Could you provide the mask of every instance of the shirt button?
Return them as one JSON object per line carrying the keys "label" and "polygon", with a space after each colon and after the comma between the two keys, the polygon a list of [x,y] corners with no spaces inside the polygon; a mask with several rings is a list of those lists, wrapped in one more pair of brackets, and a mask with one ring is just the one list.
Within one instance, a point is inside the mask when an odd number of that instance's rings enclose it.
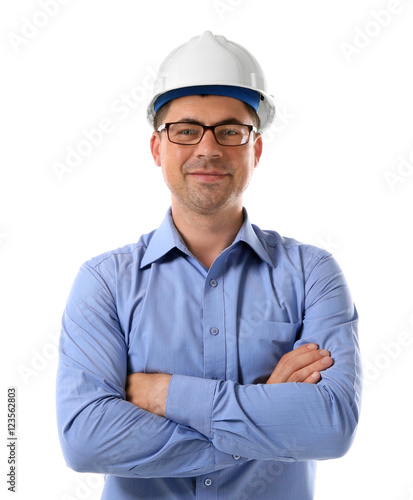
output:
{"label": "shirt button", "polygon": [[204,482],[205,486],[209,487],[210,486],[212,485],[212,480],[210,478],[206,478]]}
{"label": "shirt button", "polygon": [[239,460],[240,458],[241,457],[237,455],[233,455],[234,460]]}
{"label": "shirt button", "polygon": [[215,287],[219,284],[218,283],[215,279],[211,279],[209,283],[211,287]]}
{"label": "shirt button", "polygon": [[219,329],[215,327],[213,327],[210,329],[210,333],[213,335],[217,335],[219,333]]}

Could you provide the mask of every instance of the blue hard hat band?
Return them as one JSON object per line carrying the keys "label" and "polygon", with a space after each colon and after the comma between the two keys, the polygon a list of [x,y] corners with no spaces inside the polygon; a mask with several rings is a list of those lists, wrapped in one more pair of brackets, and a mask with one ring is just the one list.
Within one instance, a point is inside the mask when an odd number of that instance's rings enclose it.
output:
{"label": "blue hard hat band", "polygon": [[154,111],[157,112],[161,106],[173,99],[185,96],[194,95],[218,95],[235,98],[248,104],[258,111],[260,99],[260,93],[250,89],[235,86],[217,85],[205,85],[203,86],[194,86],[175,89],[167,92],[159,96],[154,103]]}

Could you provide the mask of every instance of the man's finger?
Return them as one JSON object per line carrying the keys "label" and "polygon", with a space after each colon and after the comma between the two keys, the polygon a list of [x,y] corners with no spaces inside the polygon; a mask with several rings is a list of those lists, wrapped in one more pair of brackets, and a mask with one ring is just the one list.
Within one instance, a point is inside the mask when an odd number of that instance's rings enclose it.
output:
{"label": "man's finger", "polygon": [[286,354],[282,357],[267,381],[267,384],[291,382],[302,382],[312,375],[312,373],[322,371],[330,367],[333,363],[328,351],[324,349],[319,350],[317,344],[306,344]]}
{"label": "man's finger", "polygon": [[327,355],[322,357],[321,359],[295,372],[288,378],[287,382],[305,382],[309,377],[311,381],[312,374],[318,373],[320,376],[320,372],[321,372],[329,368],[333,365],[333,361],[331,357]]}
{"label": "man's finger", "polygon": [[303,383],[315,384],[320,381],[321,377],[321,374],[318,372],[313,372],[312,374],[303,381]]}

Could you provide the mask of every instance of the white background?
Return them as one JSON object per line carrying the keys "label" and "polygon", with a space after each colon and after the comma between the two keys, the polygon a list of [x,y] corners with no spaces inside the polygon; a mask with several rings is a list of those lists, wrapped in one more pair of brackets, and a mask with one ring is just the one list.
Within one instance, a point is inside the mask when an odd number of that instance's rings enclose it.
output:
{"label": "white background", "polygon": [[[258,59],[266,72],[269,91],[275,95],[280,115],[266,138],[266,149],[244,201],[254,224],[331,250],[345,272],[360,315],[360,336],[365,369],[364,405],[357,438],[350,452],[342,459],[319,463],[316,499],[412,500],[413,496],[412,458],[412,393],[410,381],[413,346],[412,259],[413,140],[412,1],[284,1],[244,0],[157,2],[90,0],[47,0],[49,15],[38,0],[3,1],[0,8],[1,98],[0,232],[1,382],[1,498],[57,500],[99,498],[103,479],[90,474],[77,474],[66,467],[59,447],[55,419],[55,380],[60,320],[71,285],[80,265],[94,255],[137,240],[141,234],[158,227],[169,204],[169,195],[148,150],[151,131],[144,114],[154,70],[171,49],[208,29],[246,46]],[[6,486],[6,395],[8,386],[18,387],[18,493],[12,497]],[[63,163],[70,149],[86,139],[83,131],[97,128],[103,118],[112,129],[69,171],[59,177],[52,165]],[[121,113],[119,103],[127,95],[130,100]]]}

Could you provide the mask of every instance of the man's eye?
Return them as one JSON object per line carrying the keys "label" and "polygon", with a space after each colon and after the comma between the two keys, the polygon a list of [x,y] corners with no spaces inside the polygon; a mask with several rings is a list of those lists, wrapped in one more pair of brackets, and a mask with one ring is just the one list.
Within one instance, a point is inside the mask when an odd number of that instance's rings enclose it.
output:
{"label": "man's eye", "polygon": [[179,130],[178,130],[175,132],[179,135],[183,135],[187,136],[194,135],[198,135],[199,133],[199,131],[193,128],[184,128]]}
{"label": "man's eye", "polygon": [[240,135],[240,130],[239,130],[235,128],[227,128],[220,131],[220,134],[225,137],[231,137]]}
{"label": "man's eye", "polygon": [[184,129],[179,131],[179,134],[184,135],[194,135],[198,134],[198,131],[194,129]]}

